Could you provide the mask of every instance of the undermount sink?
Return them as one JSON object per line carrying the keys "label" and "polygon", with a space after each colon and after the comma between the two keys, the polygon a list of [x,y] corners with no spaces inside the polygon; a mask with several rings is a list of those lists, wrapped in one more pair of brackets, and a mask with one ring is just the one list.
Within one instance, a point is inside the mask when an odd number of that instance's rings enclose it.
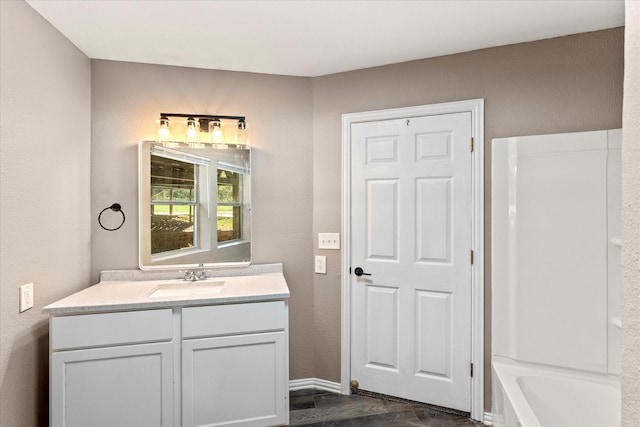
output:
{"label": "undermount sink", "polygon": [[205,280],[203,281],[188,282],[182,281],[178,282],[172,281],[166,284],[162,284],[154,288],[149,295],[150,298],[169,297],[185,297],[208,296],[216,295],[221,292],[224,285],[224,281],[216,280],[217,281]]}

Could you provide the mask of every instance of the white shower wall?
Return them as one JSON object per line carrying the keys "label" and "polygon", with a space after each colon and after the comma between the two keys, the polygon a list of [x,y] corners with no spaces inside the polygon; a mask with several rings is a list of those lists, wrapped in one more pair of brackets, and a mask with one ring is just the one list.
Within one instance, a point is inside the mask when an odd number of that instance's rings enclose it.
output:
{"label": "white shower wall", "polygon": [[620,375],[621,371],[621,353],[622,325],[621,320],[622,306],[621,231],[621,212],[622,202],[621,167],[622,161],[621,157],[622,129],[608,131],[608,138],[607,193],[608,199],[608,229],[607,233],[608,239],[608,271],[608,372]]}
{"label": "white shower wall", "polygon": [[524,361],[601,372],[620,373],[620,333],[619,324],[621,300],[620,257],[620,130],[602,131],[496,139],[493,143],[493,354]]}

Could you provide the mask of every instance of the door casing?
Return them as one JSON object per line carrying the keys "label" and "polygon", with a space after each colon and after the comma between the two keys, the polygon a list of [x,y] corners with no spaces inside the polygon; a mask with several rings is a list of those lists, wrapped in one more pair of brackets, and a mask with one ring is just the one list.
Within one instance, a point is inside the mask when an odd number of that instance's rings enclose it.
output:
{"label": "door casing", "polygon": [[471,244],[474,255],[471,276],[471,301],[472,305],[471,322],[471,360],[474,367],[471,388],[471,417],[476,420],[483,420],[484,410],[484,254],[484,105],[484,99],[469,100],[393,109],[344,114],[342,119],[342,224],[341,299],[341,389],[343,394],[350,394],[351,322],[350,274],[351,246],[350,238],[351,232],[350,214],[351,210],[350,196],[351,158],[351,125],[357,123],[463,112],[470,112],[472,119],[473,150],[471,163],[472,189],[472,235]]}

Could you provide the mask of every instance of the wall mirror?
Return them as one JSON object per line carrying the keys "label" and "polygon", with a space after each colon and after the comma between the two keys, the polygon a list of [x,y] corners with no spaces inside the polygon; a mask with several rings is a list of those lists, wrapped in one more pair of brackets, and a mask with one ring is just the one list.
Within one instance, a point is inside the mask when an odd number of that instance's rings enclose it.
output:
{"label": "wall mirror", "polygon": [[162,144],[156,141],[142,141],[139,145],[139,258],[141,269],[205,268],[249,265],[251,260],[251,191],[250,166],[251,148],[242,146],[203,144],[197,144],[203,148],[193,148],[185,143]]}

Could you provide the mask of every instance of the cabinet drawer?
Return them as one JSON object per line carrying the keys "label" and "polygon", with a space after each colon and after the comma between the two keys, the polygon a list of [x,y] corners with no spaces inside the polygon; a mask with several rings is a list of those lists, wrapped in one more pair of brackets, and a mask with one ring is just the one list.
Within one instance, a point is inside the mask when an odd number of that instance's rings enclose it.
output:
{"label": "cabinet drawer", "polygon": [[154,310],[65,316],[53,317],[51,321],[51,350],[57,350],[141,343],[168,341],[173,340],[172,309]]}
{"label": "cabinet drawer", "polygon": [[192,338],[210,336],[248,333],[268,331],[284,330],[287,322],[284,301],[274,301],[272,302],[249,303],[229,305],[191,307],[183,309],[182,325],[183,329],[183,338]]}

